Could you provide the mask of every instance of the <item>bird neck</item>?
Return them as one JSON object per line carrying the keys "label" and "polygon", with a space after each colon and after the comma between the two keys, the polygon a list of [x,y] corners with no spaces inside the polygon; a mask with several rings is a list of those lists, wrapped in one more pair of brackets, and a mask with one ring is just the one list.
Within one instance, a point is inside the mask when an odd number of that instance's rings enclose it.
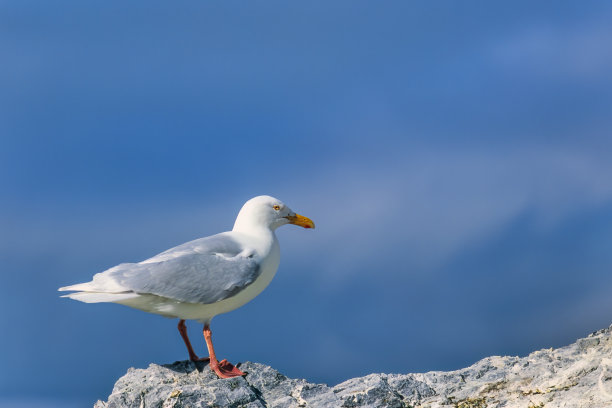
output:
{"label": "bird neck", "polygon": [[254,235],[261,236],[274,235],[274,231],[269,226],[263,225],[260,223],[254,222],[251,220],[238,217],[233,227],[232,231],[238,232],[249,235]]}
{"label": "bird neck", "polygon": [[268,254],[275,246],[278,247],[278,242],[274,231],[268,227],[251,223],[240,223],[236,222],[232,231],[241,235],[243,240],[251,247],[256,249],[261,254]]}

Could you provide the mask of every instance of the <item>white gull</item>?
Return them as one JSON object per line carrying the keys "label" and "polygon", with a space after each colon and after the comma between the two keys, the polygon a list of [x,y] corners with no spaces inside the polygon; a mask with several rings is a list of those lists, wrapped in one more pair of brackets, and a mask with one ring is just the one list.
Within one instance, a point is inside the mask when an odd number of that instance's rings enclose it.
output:
{"label": "white gull", "polygon": [[[280,226],[291,223],[306,228],[314,228],[314,223],[308,218],[295,213],[281,201],[269,196],[258,196],[246,202],[238,214],[232,231],[225,232],[191,241],[170,249],[139,263],[123,263],[95,275],[92,281],[59,288],[60,291],[75,291],[63,296],[88,303],[109,302],[121,304],[148,312],[179,319],[178,329],[186,345],[191,361],[210,360],[210,367],[221,379],[245,374],[226,360],[219,362],[215,355],[211,339],[210,322],[214,316],[234,310],[250,301],[266,288],[276,273],[280,259],[280,249],[274,230]],[[203,331],[210,357],[200,359],[194,351],[188,338],[185,323],[185,319],[196,320],[204,324]]]}

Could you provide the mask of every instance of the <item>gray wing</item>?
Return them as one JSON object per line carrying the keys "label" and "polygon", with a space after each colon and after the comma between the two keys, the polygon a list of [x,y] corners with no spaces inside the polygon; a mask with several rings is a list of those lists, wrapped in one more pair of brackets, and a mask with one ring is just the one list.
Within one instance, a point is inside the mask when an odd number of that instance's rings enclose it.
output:
{"label": "gray wing", "polygon": [[234,296],[256,280],[260,273],[260,266],[252,254],[244,251],[237,243],[226,236],[218,235],[187,243],[167,251],[141,263],[135,264],[121,264],[102,273],[100,278],[108,282],[109,280],[128,291],[143,294],[152,294],[169,298],[184,302],[210,304]]}

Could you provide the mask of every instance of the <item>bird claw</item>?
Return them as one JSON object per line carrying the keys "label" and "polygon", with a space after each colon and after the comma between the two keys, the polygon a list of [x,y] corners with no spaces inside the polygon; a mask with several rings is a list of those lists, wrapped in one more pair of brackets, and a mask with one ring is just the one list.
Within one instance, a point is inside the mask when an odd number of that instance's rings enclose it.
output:
{"label": "bird claw", "polygon": [[242,376],[247,375],[225,359],[221,361],[216,365],[211,365],[211,367],[216,374],[221,378],[230,378]]}

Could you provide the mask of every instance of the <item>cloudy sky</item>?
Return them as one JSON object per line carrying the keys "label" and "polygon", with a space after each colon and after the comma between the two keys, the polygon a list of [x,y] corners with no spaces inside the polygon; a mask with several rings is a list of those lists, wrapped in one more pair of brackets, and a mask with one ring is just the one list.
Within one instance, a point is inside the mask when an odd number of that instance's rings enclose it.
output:
{"label": "cloudy sky", "polygon": [[[612,323],[612,47],[612,6],[607,2],[492,2],[352,1],[149,2],[3,1],[0,5],[0,316],[4,334],[0,339],[0,405],[10,407],[87,406],[109,394],[116,379],[128,369],[187,358],[175,321],[112,304],[89,305],[58,298],[57,287],[89,280],[90,276],[118,263],[140,261],[179,243],[229,229],[243,202],[256,195],[272,194],[317,223],[316,231],[285,227],[277,231],[283,249],[280,270],[270,287],[246,307],[214,319],[212,327],[219,355],[235,362],[249,360],[269,364],[288,375],[331,384],[373,372],[409,372],[458,369],[488,355],[524,355],[535,349],[561,346]],[[188,325],[197,350],[204,350],[199,324]]]}

